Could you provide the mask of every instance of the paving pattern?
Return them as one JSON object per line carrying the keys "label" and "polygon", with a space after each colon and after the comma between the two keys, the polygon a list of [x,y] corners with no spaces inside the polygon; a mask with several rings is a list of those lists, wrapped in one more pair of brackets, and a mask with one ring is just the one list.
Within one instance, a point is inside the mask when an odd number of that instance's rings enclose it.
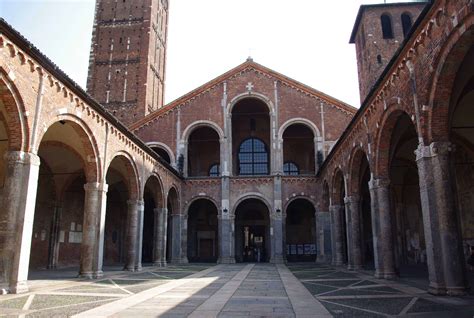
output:
{"label": "paving pattern", "polygon": [[162,268],[150,267],[139,273],[124,272],[118,269],[107,271],[106,277],[93,281],[72,278],[75,274],[60,271],[37,273],[37,279],[30,282],[31,291],[27,294],[0,296],[0,317],[181,317],[200,318],[223,317],[354,317],[474,317],[474,295],[463,297],[435,297],[428,294],[415,283],[404,281],[390,281],[374,279],[371,272],[353,272],[329,266],[306,263],[285,265],[263,264],[206,265],[194,264]]}
{"label": "paving pattern", "polygon": [[[114,301],[129,297],[147,290],[182,278],[208,268],[211,265],[189,265],[187,266],[169,266],[165,268],[145,268],[144,272],[132,273],[113,269],[103,278],[93,281],[74,278],[76,271],[67,272],[63,271],[35,273],[38,279],[29,282],[31,292],[26,294],[0,296],[0,317],[68,317]],[[53,277],[54,279],[47,279]]]}
{"label": "paving pattern", "polygon": [[474,296],[458,297],[435,297],[428,294],[425,290],[397,281],[377,280],[371,275],[359,272],[352,272],[342,269],[329,266],[309,264],[289,264],[288,267],[293,273],[314,296],[322,304],[326,307],[334,317],[391,317],[395,316],[438,317],[474,317]]}

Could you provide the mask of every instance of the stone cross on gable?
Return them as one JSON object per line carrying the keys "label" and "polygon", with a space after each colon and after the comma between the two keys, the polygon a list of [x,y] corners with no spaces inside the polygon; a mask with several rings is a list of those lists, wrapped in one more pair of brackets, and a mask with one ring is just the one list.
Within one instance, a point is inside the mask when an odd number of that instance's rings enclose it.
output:
{"label": "stone cross on gable", "polygon": [[249,82],[246,87],[250,93],[250,90],[251,92],[254,86],[251,82]]}

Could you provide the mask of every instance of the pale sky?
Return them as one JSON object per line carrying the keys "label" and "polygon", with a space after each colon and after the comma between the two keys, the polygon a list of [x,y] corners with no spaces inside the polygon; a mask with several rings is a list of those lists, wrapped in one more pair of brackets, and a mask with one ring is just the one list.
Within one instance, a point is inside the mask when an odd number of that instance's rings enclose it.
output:
{"label": "pale sky", "polygon": [[[165,98],[168,103],[227,71],[244,62],[250,54],[254,61],[359,108],[359,97],[355,46],[348,43],[358,9],[361,4],[379,3],[384,0],[291,0],[169,0],[170,4]],[[84,88],[86,83],[95,0],[0,0],[0,15],[37,47],[75,81]]]}

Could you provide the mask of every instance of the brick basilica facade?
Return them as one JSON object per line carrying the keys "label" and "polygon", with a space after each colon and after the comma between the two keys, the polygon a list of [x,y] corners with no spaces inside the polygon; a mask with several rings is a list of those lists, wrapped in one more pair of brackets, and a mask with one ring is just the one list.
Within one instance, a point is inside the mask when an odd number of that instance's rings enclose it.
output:
{"label": "brick basilica facade", "polygon": [[374,276],[387,280],[402,276],[412,266],[426,273],[431,294],[463,295],[469,288],[467,258],[474,241],[474,59],[474,3],[470,0],[439,0],[423,3],[365,5],[360,8],[350,40],[356,46],[362,106],[358,109],[263,66],[250,59],[169,104],[163,106],[168,8],[167,0],[142,0],[140,6],[103,0],[97,1],[87,89],[86,93],[5,21],[0,21],[0,160],[0,288],[13,293],[26,292],[29,270],[77,267],[80,276],[90,278],[101,277],[108,266],[119,265],[130,271],[139,271],[145,263],[163,267],[170,263],[203,262],[327,262],[353,270],[374,270]]}

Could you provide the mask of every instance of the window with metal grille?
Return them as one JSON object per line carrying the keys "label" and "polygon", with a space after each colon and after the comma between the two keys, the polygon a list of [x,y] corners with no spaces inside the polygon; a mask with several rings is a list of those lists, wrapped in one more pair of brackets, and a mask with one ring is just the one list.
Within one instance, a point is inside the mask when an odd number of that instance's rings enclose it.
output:
{"label": "window with metal grille", "polygon": [[299,175],[299,169],[297,165],[293,162],[285,162],[283,166],[283,171],[285,175]]}
{"label": "window with metal grille", "polygon": [[209,170],[209,176],[214,177],[216,177],[220,175],[220,169],[219,164],[215,164],[211,165],[211,166]]}
{"label": "window with metal grille", "polygon": [[239,165],[239,175],[268,175],[269,168],[269,164],[268,153],[267,148],[265,144],[262,140],[255,138],[250,138],[243,141],[240,146],[238,155]]}

